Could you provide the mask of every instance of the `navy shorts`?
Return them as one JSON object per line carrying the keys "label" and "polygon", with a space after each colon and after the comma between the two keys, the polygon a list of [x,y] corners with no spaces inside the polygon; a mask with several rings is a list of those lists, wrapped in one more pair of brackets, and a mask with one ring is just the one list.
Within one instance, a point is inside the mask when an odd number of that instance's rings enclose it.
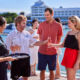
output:
{"label": "navy shorts", "polygon": [[56,62],[57,54],[53,55],[47,55],[41,54],[39,51],[38,54],[38,70],[42,70],[40,71],[45,70],[46,70],[46,66],[48,65],[49,70],[55,70],[56,68]]}

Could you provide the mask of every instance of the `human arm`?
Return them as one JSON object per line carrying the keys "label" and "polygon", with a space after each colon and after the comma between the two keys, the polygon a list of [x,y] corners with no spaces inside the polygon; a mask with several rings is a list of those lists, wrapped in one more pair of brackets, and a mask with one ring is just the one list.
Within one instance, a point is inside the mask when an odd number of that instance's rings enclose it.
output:
{"label": "human arm", "polygon": [[80,59],[80,32],[76,37],[78,41],[79,47],[78,54],[76,62],[74,66],[75,69],[79,69]]}
{"label": "human arm", "polygon": [[14,61],[15,59],[16,58],[8,57],[3,57],[5,58],[0,58],[0,62],[9,61]]}
{"label": "human arm", "polygon": [[43,45],[49,42],[47,41],[49,40],[45,40],[43,41],[41,37],[42,35],[42,26],[43,28],[42,24],[43,23],[41,23],[38,28],[37,33],[37,35],[38,33],[37,38],[39,38],[40,41],[36,41],[34,44],[34,46],[38,46]]}
{"label": "human arm", "polygon": [[39,37],[37,36],[35,36],[32,38],[39,39]]}
{"label": "human arm", "polygon": [[[55,45],[56,49],[62,47],[63,47],[63,43],[60,43],[62,35],[63,35],[62,25],[58,24],[58,29],[57,27],[58,32],[57,30],[57,34],[56,38],[57,36],[56,43],[57,44],[53,44],[49,43],[48,44],[49,47],[53,46],[54,47]],[[50,45],[52,46],[49,46]]]}
{"label": "human arm", "polygon": [[[12,51],[12,52],[15,52],[16,50],[20,50],[20,46],[19,45],[16,45],[16,44],[14,45],[14,43],[15,41],[14,40],[17,38],[15,36],[16,36],[15,32],[13,32],[8,35],[6,39],[6,45],[7,45],[7,49]],[[13,42],[14,41],[14,42]]]}
{"label": "human arm", "polygon": [[59,42],[55,44],[53,43],[48,42],[50,43],[48,43],[48,47],[52,47],[63,48],[64,46],[64,45],[67,35],[70,33],[68,32],[62,43],[59,43]]}
{"label": "human arm", "polygon": [[37,39],[31,38],[31,42],[30,42],[32,47],[35,46],[40,46],[48,43],[49,39],[50,38],[46,39],[48,40],[40,41],[35,40]]}
{"label": "human arm", "polygon": [[63,46],[63,44],[62,43],[56,44],[52,43],[48,43],[48,48],[54,47],[58,48],[62,48]]}
{"label": "human arm", "polygon": [[61,40],[62,35],[63,37],[63,32],[62,25],[61,24],[57,25],[59,26],[57,36],[57,42],[55,43],[59,44]]}
{"label": "human arm", "polygon": [[40,46],[48,43],[48,38],[47,40],[42,41],[38,41],[32,45],[36,46]]}
{"label": "human arm", "polygon": [[62,25],[58,24],[57,25],[57,34],[56,38],[57,36],[56,43],[57,44],[49,42],[48,45],[48,47],[56,47],[59,48],[64,46],[62,45],[64,44],[60,43],[62,35],[63,35]]}

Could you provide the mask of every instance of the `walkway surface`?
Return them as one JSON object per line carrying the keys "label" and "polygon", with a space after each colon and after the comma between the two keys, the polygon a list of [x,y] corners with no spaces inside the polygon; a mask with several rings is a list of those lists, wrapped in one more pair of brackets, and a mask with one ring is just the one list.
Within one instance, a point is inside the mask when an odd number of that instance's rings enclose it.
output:
{"label": "walkway surface", "polygon": [[[40,80],[40,76],[38,71],[37,73],[37,76],[33,76],[29,77],[29,80]],[[54,79],[57,80],[67,80],[66,77],[62,76],[61,75],[60,79]],[[46,73],[46,80],[49,80],[49,73]],[[10,78],[10,73],[8,73],[8,80],[12,80]],[[80,80],[80,78],[75,79],[78,80]],[[23,80],[21,78],[18,80]]]}
{"label": "walkway surface", "polygon": [[[38,76],[33,76],[28,79],[30,80],[40,80],[39,73]],[[66,77],[62,77],[59,79],[54,79],[57,80],[67,80]],[[49,80],[49,76],[50,75],[46,74],[46,80]]]}

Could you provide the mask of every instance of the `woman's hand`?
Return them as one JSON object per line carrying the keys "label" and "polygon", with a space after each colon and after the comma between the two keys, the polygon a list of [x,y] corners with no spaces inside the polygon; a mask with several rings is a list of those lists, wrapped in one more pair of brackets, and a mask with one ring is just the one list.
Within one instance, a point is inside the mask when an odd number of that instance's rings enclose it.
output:
{"label": "woman's hand", "polygon": [[59,44],[55,44],[48,42],[48,47],[51,48],[52,47],[59,48],[59,45],[58,47]]}
{"label": "woman's hand", "polygon": [[48,48],[54,47],[53,43],[48,42]]}
{"label": "woman's hand", "polygon": [[0,62],[8,61],[12,61],[17,60],[17,59],[10,57],[2,57],[4,58],[0,58]]}
{"label": "woman's hand", "polygon": [[74,69],[77,70],[79,69],[79,66],[80,62],[78,61],[77,61],[74,66]]}
{"label": "woman's hand", "polygon": [[5,60],[8,61],[13,61],[18,59],[15,58],[9,57],[5,57]]}

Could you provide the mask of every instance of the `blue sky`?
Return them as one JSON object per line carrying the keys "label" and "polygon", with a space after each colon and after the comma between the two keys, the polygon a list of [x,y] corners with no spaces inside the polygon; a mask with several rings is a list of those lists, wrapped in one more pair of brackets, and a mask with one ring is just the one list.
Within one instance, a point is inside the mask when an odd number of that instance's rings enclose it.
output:
{"label": "blue sky", "polygon": [[[31,9],[30,7],[31,7],[34,3],[35,2],[39,0],[0,0],[0,12],[7,12],[5,11],[15,12],[20,13],[18,12],[24,11],[26,13],[30,13]],[[52,7],[53,8],[57,8],[61,6],[66,7],[64,8],[73,7],[79,7],[80,9],[80,0],[42,0],[46,5]]]}

